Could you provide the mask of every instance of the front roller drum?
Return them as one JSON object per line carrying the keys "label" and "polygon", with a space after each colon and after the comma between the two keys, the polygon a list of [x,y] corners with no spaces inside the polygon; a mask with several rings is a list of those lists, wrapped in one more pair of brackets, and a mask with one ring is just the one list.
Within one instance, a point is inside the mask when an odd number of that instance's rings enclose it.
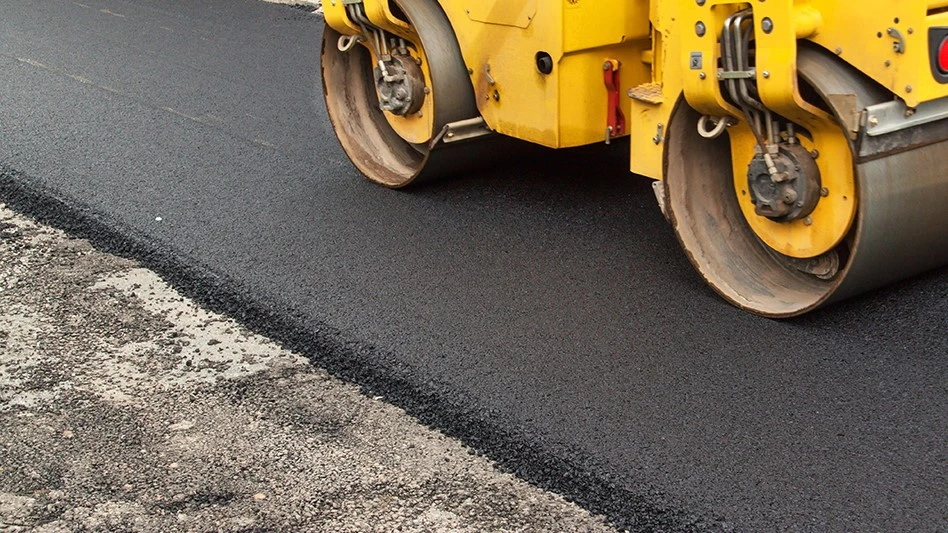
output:
{"label": "front roller drum", "polygon": [[[396,4],[418,37],[415,46],[424,62],[424,93],[415,94],[416,103],[420,98],[431,99],[430,104],[425,107],[432,115],[424,117],[429,129],[420,139],[407,139],[392,126],[392,111],[382,111],[377,83],[377,63],[367,46],[358,43],[341,52],[340,33],[328,25],[324,28],[321,63],[324,94],[329,117],[339,142],[355,166],[371,180],[391,188],[398,188],[447,173],[463,164],[463,158],[477,159],[477,142],[445,144],[437,137],[446,125],[478,116],[472,85],[450,23],[437,3],[432,0],[395,0]],[[407,110],[397,110],[400,114],[417,113],[422,109],[417,106]]]}
{"label": "front roller drum", "polygon": [[[948,177],[944,171],[948,163],[948,140],[897,150],[881,157],[861,158],[853,152],[855,188],[857,197],[856,216],[849,231],[833,251],[840,264],[832,276],[820,276],[799,267],[801,261],[778,254],[755,233],[738,203],[740,192],[736,189],[731,158],[732,151],[727,134],[712,140],[700,136],[696,128],[702,116],[681,100],[673,114],[666,143],[664,192],[667,214],[690,261],[714,290],[740,308],[768,317],[790,317],[948,263]],[[859,77],[845,76],[833,59],[808,52],[801,54],[800,74],[826,101],[829,94],[868,94],[851,86]],[[944,122],[921,127],[944,129]]]}

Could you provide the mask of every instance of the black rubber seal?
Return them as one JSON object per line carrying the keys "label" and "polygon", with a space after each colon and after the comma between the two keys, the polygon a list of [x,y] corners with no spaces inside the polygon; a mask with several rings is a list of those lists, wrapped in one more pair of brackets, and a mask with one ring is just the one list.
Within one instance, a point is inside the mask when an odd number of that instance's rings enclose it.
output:
{"label": "black rubber seal", "polygon": [[939,50],[942,44],[948,36],[948,27],[933,27],[929,29],[929,38],[930,60],[932,74],[939,83],[944,84],[948,84],[948,71],[942,70],[939,64]]}

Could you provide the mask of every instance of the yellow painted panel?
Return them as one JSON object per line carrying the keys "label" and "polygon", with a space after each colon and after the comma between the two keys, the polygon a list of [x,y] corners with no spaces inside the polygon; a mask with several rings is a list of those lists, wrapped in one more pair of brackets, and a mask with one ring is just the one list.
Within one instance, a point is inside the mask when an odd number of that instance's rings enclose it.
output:
{"label": "yellow painted panel", "polygon": [[[497,132],[551,147],[566,147],[600,142],[605,139],[607,93],[603,82],[602,65],[607,58],[621,60],[622,102],[626,90],[632,86],[650,81],[649,69],[641,62],[640,50],[647,47],[647,3],[643,0],[632,2],[620,0],[561,0],[540,2],[530,24],[525,27],[477,22],[467,12],[472,2],[468,0],[442,0],[441,4],[453,24],[474,87],[479,109],[489,127]],[[553,72],[545,76],[537,70],[535,59],[538,52],[549,53],[554,63]],[[477,0],[486,11],[499,4],[523,4],[507,0]],[[641,33],[646,29],[639,41],[631,42],[631,36]],[[567,51],[566,41],[579,48]],[[572,25],[570,32],[565,31],[568,19]],[[606,20],[611,29],[602,32]]]}
{"label": "yellow painted panel", "polygon": [[564,147],[581,145],[604,141],[607,122],[608,95],[603,78],[603,64],[610,59],[620,61],[619,77],[620,81],[620,107],[626,115],[627,129],[629,125],[628,109],[624,102],[628,102],[627,92],[634,86],[650,81],[650,70],[641,60],[641,51],[649,47],[648,39],[623,46],[614,46],[564,56],[558,66],[560,71],[559,126],[559,145]]}
{"label": "yellow painted panel", "polygon": [[468,0],[465,4],[465,9],[471,20],[484,23],[495,24],[525,28],[529,26],[537,10],[537,0],[504,0],[495,2],[483,0]]}
{"label": "yellow painted panel", "polygon": [[583,50],[603,46],[614,45],[629,41],[648,38],[650,34],[648,15],[648,2],[643,0],[620,2],[613,0],[565,0],[563,12],[563,32],[564,52]]}
{"label": "yellow painted panel", "polygon": [[[864,0],[854,3],[825,0],[813,0],[810,4],[821,12],[824,23],[812,40],[833,52],[903,98],[909,106],[948,95],[948,84],[939,84],[931,73],[928,38],[928,28],[934,26],[948,26],[948,13],[937,8],[948,7],[948,2],[931,0]],[[901,36],[904,47],[904,54],[895,51],[896,36]]]}

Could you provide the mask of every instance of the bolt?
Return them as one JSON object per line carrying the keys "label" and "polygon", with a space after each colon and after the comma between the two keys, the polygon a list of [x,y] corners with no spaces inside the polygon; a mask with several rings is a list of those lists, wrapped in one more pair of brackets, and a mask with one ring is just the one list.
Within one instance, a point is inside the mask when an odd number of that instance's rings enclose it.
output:
{"label": "bolt", "polygon": [[773,31],[774,27],[773,21],[768,16],[762,20],[761,24],[762,30],[763,28],[764,33],[769,34]]}
{"label": "bolt", "polygon": [[913,116],[916,112],[916,108],[907,108],[904,114],[905,118],[909,118]]}
{"label": "bolt", "polygon": [[890,60],[886,60],[884,63],[885,67],[889,67],[891,66],[891,62]]}
{"label": "bolt", "polygon": [[906,90],[907,93],[911,93],[913,91],[913,87],[911,85],[907,85],[905,90]]}
{"label": "bolt", "polygon": [[871,129],[872,128],[877,127],[879,124],[879,119],[875,116],[870,116],[868,120],[868,123]]}
{"label": "bolt", "polygon": [[907,33],[910,35],[914,33],[914,29],[912,28],[908,28]]}
{"label": "bolt", "polygon": [[769,71],[763,71],[762,75],[764,79],[769,79],[770,75]]}
{"label": "bolt", "polygon": [[828,197],[829,193],[829,189],[825,187],[824,187],[820,189],[820,193],[821,197]]}
{"label": "bolt", "polygon": [[799,201],[796,203],[796,207],[798,208],[802,208],[804,204],[804,202],[803,201]]}
{"label": "bolt", "polygon": [[820,154],[818,150],[815,149],[811,151],[810,154],[813,159],[818,159],[820,155]]}
{"label": "bolt", "polygon": [[803,219],[803,223],[807,226],[809,226],[813,224],[813,221],[811,216],[808,216]]}
{"label": "bolt", "polygon": [[429,87],[424,87],[423,90],[424,94],[430,94],[430,92],[431,92]]}
{"label": "bolt", "polygon": [[495,101],[499,101],[500,99],[500,95],[498,91],[496,89],[493,94],[493,97]]}
{"label": "bolt", "polygon": [[707,77],[705,72],[700,72],[699,75],[699,79],[703,80]]}
{"label": "bolt", "polygon": [[469,75],[473,75],[474,71],[474,70],[475,69],[471,68],[466,69],[468,70]]}
{"label": "bolt", "polygon": [[843,50],[841,47],[837,47],[834,51],[836,55],[841,55],[843,54]]}
{"label": "bolt", "polygon": [[419,118],[423,117],[423,111],[419,110],[417,113],[417,117]]}
{"label": "bolt", "polygon": [[722,72],[718,72],[717,75],[718,80],[723,79],[723,74]]}
{"label": "bolt", "polygon": [[608,71],[611,70],[612,67],[611,62],[607,61],[603,64],[603,69],[604,71]]}
{"label": "bolt", "polygon": [[702,37],[706,34],[706,27],[704,23],[700,21],[696,24],[695,29],[697,36]]}
{"label": "bolt", "polygon": [[698,6],[702,6],[704,5],[706,0],[696,0],[696,2]]}

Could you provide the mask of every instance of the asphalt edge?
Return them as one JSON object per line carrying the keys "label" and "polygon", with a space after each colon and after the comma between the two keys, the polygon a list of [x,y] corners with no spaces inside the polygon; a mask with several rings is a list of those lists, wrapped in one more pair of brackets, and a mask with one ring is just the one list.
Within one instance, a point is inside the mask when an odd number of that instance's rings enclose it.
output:
{"label": "asphalt edge", "polygon": [[[498,417],[464,406],[476,404],[452,393],[450,402],[433,382],[419,383],[412,379],[394,355],[353,340],[328,324],[307,320],[299,310],[285,311],[285,305],[260,296],[252,297],[241,283],[213,271],[209,266],[195,265],[192,259],[69,196],[43,185],[41,180],[8,166],[8,162],[0,159],[0,200],[20,213],[79,238],[86,239],[99,250],[139,262],[162,277],[170,286],[211,310],[232,317],[252,331],[270,338],[285,348],[299,353],[337,378],[357,386],[368,397],[382,396],[385,401],[402,409],[421,424],[455,438],[475,452],[484,455],[500,469],[545,490],[553,491],[593,513],[603,515],[614,527],[634,531],[719,531],[732,529],[721,517],[712,519],[682,510],[661,491],[646,487],[636,492],[625,487],[621,477],[573,450],[558,446],[536,445],[526,432],[510,432],[493,423]],[[265,0],[312,12],[321,18],[318,0]]]}

